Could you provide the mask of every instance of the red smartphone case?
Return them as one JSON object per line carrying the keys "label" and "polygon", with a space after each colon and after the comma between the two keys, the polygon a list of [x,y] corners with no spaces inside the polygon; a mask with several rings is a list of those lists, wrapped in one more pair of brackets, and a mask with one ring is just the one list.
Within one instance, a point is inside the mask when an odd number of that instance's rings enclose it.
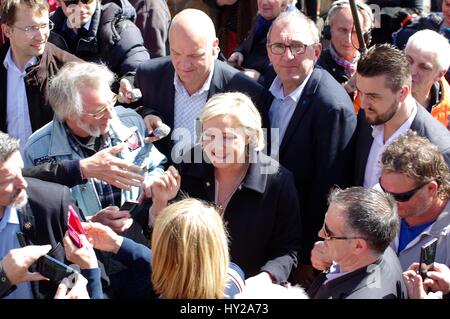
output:
{"label": "red smartphone case", "polygon": [[87,234],[84,230],[77,214],[71,205],[69,205],[68,208],[68,230],[69,236],[74,244],[79,248],[83,246],[80,239],[79,235],[84,235],[89,239],[88,235]]}

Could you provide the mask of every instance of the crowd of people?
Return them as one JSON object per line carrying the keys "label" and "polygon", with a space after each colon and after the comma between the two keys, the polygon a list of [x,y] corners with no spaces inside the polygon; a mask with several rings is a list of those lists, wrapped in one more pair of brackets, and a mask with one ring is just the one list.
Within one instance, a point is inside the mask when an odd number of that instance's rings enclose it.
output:
{"label": "crowd of people", "polygon": [[[190,6],[175,10],[169,1],[153,0],[0,0],[0,235],[0,299],[90,299],[214,299],[235,298],[400,299],[449,298],[450,290],[450,90],[447,80],[450,61],[450,0],[432,3],[431,14],[423,1],[356,1],[340,0],[331,2],[322,27],[311,11],[312,2],[281,0],[193,0]],[[388,40],[376,36],[376,31],[391,32],[397,17],[403,18]],[[433,248],[429,266],[423,259],[426,245]],[[389,24],[378,16],[379,12],[392,15]]]}

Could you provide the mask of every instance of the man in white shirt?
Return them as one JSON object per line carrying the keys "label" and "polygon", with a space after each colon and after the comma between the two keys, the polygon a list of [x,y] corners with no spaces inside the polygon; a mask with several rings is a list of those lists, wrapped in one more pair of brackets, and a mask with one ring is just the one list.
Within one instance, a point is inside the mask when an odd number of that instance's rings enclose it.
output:
{"label": "man in white shirt", "polygon": [[435,119],[422,107],[416,102],[411,93],[411,75],[408,60],[403,52],[388,44],[384,44],[369,49],[366,54],[362,56],[358,63],[356,79],[357,90],[361,103],[361,109],[358,115],[358,125],[356,139],[355,184],[367,187],[373,187],[378,181],[381,172],[380,163],[381,155],[387,146],[410,129],[416,131],[419,135],[424,136],[439,147],[447,163],[450,163],[450,133],[440,122]]}

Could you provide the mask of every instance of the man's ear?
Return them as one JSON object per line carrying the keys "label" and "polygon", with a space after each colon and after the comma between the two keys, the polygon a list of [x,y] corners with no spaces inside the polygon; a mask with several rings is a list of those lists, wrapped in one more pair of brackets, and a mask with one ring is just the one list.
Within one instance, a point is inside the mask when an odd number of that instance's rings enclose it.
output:
{"label": "man's ear", "polygon": [[447,71],[448,70],[443,69],[445,70],[441,70],[439,71],[434,79],[434,82],[436,82],[440,80],[446,75]]}
{"label": "man's ear", "polygon": [[213,55],[216,57],[218,57],[220,50],[219,44],[219,40],[220,39],[216,38],[215,39],[213,42]]}
{"label": "man's ear", "polygon": [[409,94],[411,91],[411,90],[410,86],[406,85],[403,85],[400,91],[400,102],[403,102]]}
{"label": "man's ear", "polygon": [[1,24],[1,29],[3,34],[8,38],[10,38],[11,37],[12,27],[9,26],[5,24]]}

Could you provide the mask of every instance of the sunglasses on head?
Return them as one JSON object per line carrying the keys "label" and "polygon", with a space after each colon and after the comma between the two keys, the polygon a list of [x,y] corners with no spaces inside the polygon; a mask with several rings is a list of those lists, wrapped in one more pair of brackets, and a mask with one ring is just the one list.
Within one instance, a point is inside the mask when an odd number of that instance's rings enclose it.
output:
{"label": "sunglasses on head", "polygon": [[417,192],[424,186],[428,184],[428,182],[424,183],[409,191],[401,193],[396,193],[390,192],[385,190],[381,183],[381,179],[379,179],[379,184],[381,188],[383,191],[384,192],[391,195],[397,202],[406,202],[410,200],[415,194]]}
{"label": "sunglasses on head", "polygon": [[66,7],[70,6],[71,5],[78,5],[79,2],[82,2],[84,4],[89,4],[93,2],[95,0],[63,0],[64,3]]}

